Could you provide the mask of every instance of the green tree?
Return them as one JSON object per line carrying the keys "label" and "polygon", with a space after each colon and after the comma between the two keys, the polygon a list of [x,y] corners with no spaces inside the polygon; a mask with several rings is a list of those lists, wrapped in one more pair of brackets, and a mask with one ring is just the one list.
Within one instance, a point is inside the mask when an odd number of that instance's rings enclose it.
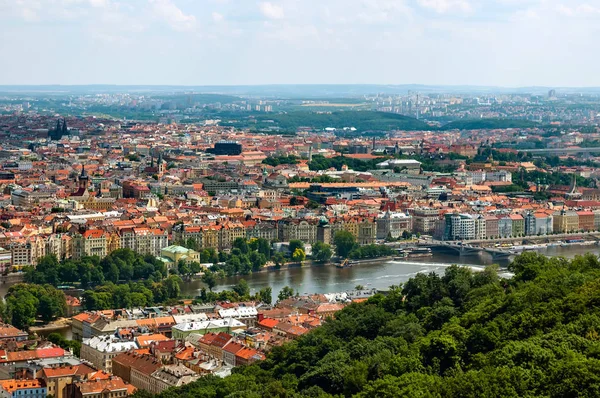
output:
{"label": "green tree", "polygon": [[272,289],[270,286],[260,289],[258,296],[260,297],[260,301],[261,301],[267,304],[272,304]]}
{"label": "green tree", "polygon": [[290,240],[289,245],[289,253],[291,257],[296,250],[296,249],[300,249],[305,252],[305,249],[304,244],[302,241],[298,240]]}
{"label": "green tree", "polygon": [[181,289],[180,285],[182,282],[181,278],[175,275],[171,275],[162,282],[165,287],[167,293],[167,297],[174,299],[179,297]]}
{"label": "green tree", "polygon": [[278,253],[275,253],[272,259],[276,266],[279,267],[285,264],[285,256],[280,252],[276,252]]}
{"label": "green tree", "polygon": [[248,297],[250,293],[250,289],[248,284],[246,280],[242,279],[240,279],[237,284],[233,287],[233,291],[239,295],[241,297]]}
{"label": "green tree", "polygon": [[294,262],[301,263],[306,259],[306,255],[303,249],[298,248],[297,247],[292,255],[292,259]]}
{"label": "green tree", "polygon": [[199,262],[194,261],[189,264],[191,274],[197,274],[201,272],[202,268]]}
{"label": "green tree", "polygon": [[20,291],[15,294],[10,296],[6,299],[8,316],[11,324],[20,329],[27,329],[34,324],[37,312],[37,307],[39,302],[34,295],[27,291]]}
{"label": "green tree", "polygon": [[337,232],[334,236],[334,243],[336,247],[336,251],[339,256],[344,258],[348,256],[352,250],[356,247],[356,240],[354,236],[350,232],[343,230]]}
{"label": "green tree", "polygon": [[210,291],[212,292],[213,288],[216,286],[217,282],[215,274],[211,271],[207,270],[202,277],[202,282],[206,284]]}
{"label": "green tree", "polygon": [[331,258],[333,254],[331,246],[322,242],[316,242],[312,247],[312,257],[315,261],[320,263],[324,263],[328,262]]}
{"label": "green tree", "polygon": [[186,261],[180,260],[179,260],[177,264],[178,272],[181,275],[187,275],[191,274],[191,269],[189,265]]}
{"label": "green tree", "polygon": [[234,241],[232,245],[234,249],[235,248],[239,249],[242,254],[248,254],[249,250],[248,241],[244,238],[239,237],[234,240]]}
{"label": "green tree", "polygon": [[282,301],[293,296],[294,295],[294,291],[291,287],[287,286],[286,286],[282,288],[278,295],[278,300],[281,301]]}

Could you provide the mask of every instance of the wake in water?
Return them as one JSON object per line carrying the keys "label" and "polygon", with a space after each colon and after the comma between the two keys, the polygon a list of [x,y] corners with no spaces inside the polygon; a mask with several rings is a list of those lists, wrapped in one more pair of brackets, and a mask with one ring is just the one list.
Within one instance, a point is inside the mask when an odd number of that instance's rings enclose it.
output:
{"label": "wake in water", "polygon": [[411,265],[423,267],[429,267],[448,268],[454,265],[458,265],[462,267],[467,267],[472,269],[475,271],[481,271],[486,268],[479,265],[471,264],[454,264],[444,263],[422,262],[400,261],[391,261],[390,264]]}

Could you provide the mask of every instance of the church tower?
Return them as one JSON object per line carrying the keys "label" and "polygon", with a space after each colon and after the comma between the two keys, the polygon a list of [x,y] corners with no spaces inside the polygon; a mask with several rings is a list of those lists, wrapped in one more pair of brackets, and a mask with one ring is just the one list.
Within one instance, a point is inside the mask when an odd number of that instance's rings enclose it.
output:
{"label": "church tower", "polygon": [[79,189],[82,190],[87,190],[89,186],[89,177],[85,171],[85,167],[86,166],[82,165],[82,170],[78,180]]}
{"label": "church tower", "polygon": [[161,176],[165,174],[166,172],[166,167],[167,165],[165,161],[163,160],[162,153],[160,153],[158,157],[157,166],[158,171],[158,175]]}

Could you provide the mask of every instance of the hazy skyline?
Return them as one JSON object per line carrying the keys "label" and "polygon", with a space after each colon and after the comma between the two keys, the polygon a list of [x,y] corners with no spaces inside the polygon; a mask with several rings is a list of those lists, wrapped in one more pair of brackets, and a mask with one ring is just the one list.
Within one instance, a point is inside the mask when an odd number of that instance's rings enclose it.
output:
{"label": "hazy skyline", "polygon": [[276,0],[266,1],[244,0],[0,0],[0,48],[3,58],[0,68],[0,84],[158,84],[181,85],[264,84],[405,84],[525,86],[600,86],[600,76],[595,72],[600,58],[595,40],[600,30],[600,0]]}

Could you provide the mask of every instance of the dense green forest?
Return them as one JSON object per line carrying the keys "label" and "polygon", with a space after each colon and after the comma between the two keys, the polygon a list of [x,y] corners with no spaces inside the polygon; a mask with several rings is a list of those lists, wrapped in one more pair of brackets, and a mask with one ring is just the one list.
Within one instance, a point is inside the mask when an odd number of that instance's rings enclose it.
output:
{"label": "dense green forest", "polygon": [[432,129],[428,124],[413,118],[397,114],[371,111],[337,111],[329,113],[321,113],[301,111],[287,113],[260,115],[255,116],[256,124],[255,128],[262,128],[276,126],[282,130],[291,131],[295,131],[300,127],[309,127],[322,130],[329,127],[340,129],[354,127],[358,132],[371,131],[408,130],[430,130]]}
{"label": "dense green forest", "polygon": [[452,130],[456,129],[463,130],[490,129],[524,128],[539,127],[539,124],[531,121],[526,120],[504,119],[466,119],[464,120],[459,120],[451,122],[441,127],[441,130]]}
{"label": "dense green forest", "polygon": [[[350,305],[321,327],[295,341],[273,349],[263,362],[235,369],[233,375],[227,378],[207,377],[187,386],[162,392],[158,398],[228,397],[432,397],[600,397],[600,261],[592,254],[570,260],[550,258],[531,252],[517,257],[509,268],[515,275],[510,279],[499,278],[496,267],[488,267],[482,273],[452,265],[443,276],[419,274],[400,287],[392,287],[386,296],[378,295],[363,303]],[[146,392],[138,392],[138,397],[147,396]]]}

